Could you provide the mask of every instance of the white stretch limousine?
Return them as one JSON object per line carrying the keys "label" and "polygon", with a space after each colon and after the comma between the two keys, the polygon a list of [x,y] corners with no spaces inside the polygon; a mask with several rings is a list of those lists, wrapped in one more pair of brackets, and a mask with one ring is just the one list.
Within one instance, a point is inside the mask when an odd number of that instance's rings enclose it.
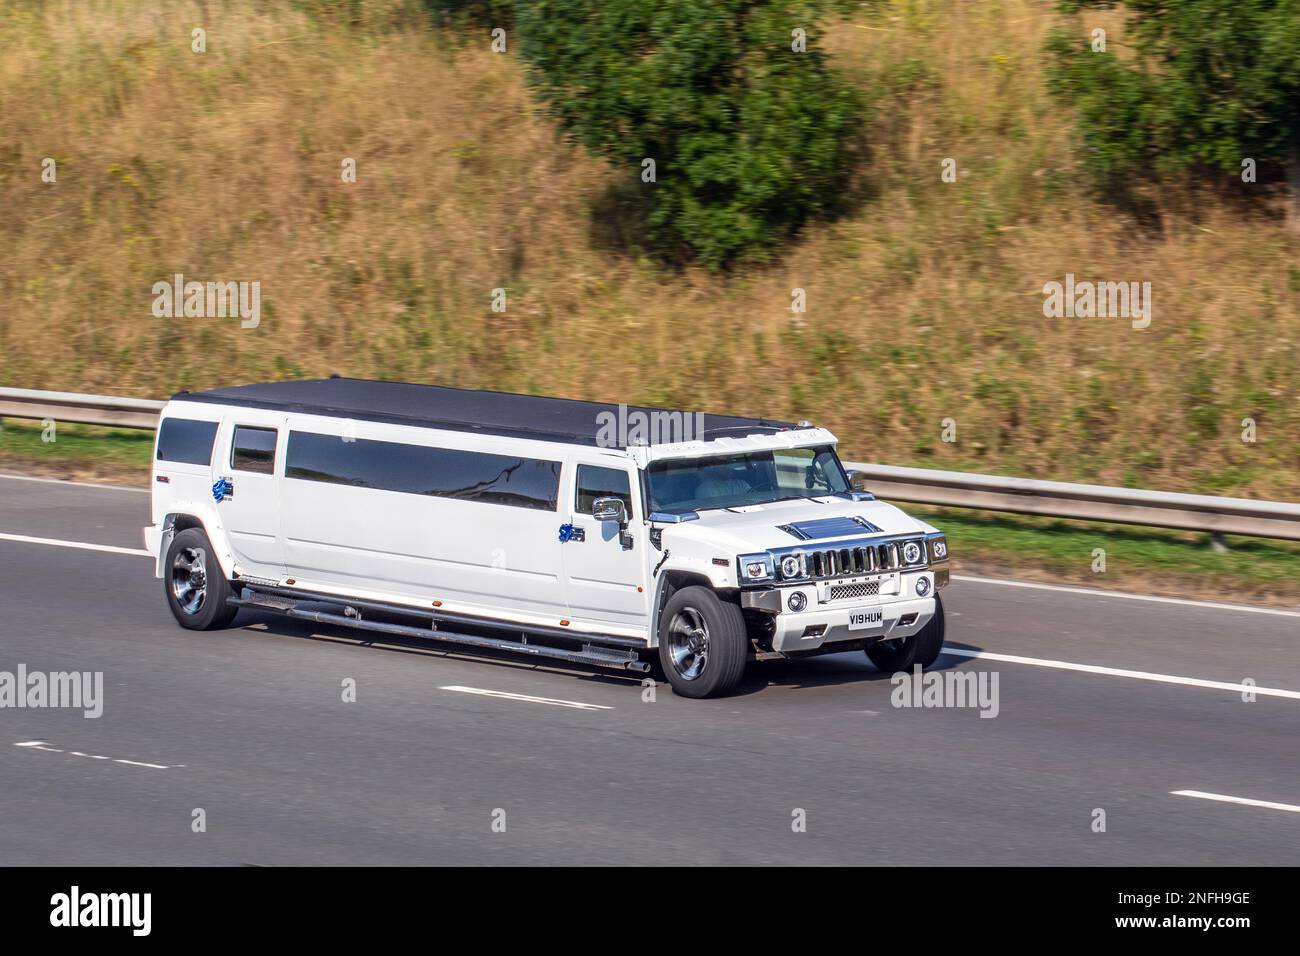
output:
{"label": "white stretch limousine", "polygon": [[241,608],[541,658],[647,672],[655,653],[675,692],[695,698],[723,693],[737,683],[748,660],[863,649],[875,664],[891,671],[931,665],[944,642],[943,608],[937,592],[948,580],[947,541],[935,529],[853,487],[836,454],[834,435],[805,423],[684,413],[436,386],[333,378],[240,386],[174,396],[162,411],[153,466],[152,525],[144,531],[172,612],[184,628],[226,627]]}

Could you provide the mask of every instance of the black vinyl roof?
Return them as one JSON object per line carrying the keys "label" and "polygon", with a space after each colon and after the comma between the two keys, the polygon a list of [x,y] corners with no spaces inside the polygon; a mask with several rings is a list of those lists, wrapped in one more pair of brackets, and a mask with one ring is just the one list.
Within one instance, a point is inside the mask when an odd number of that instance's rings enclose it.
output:
{"label": "black vinyl roof", "polygon": [[[601,436],[601,426],[611,420],[600,413],[612,413],[618,422],[619,405],[558,398],[420,384],[333,377],[329,378],[242,385],[199,392],[179,392],[172,399],[178,401],[201,402],[402,424],[578,444],[625,448],[626,431]],[[762,432],[768,433],[794,427],[793,423],[705,413],[702,435],[694,434],[694,420],[685,425],[687,438],[704,440]],[[647,437],[647,443],[664,443],[682,439],[675,427]],[[627,412],[663,412],[667,410],[627,405]]]}

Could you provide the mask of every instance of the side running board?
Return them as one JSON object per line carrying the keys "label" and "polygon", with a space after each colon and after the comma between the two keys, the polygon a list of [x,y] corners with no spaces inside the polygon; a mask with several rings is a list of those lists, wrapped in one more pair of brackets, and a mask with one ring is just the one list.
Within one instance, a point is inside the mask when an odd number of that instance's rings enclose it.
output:
{"label": "side running board", "polygon": [[[228,603],[235,606],[278,613],[291,618],[474,648],[544,659],[640,673],[647,673],[651,668],[637,653],[638,642],[604,636],[587,635],[546,627],[531,627],[375,602],[351,600],[336,596],[284,590],[242,587],[238,597],[229,598]],[[520,639],[496,637],[445,630],[439,625],[443,619],[493,630],[508,630],[520,635]],[[362,618],[361,610],[428,619],[431,625],[424,627]],[[564,647],[527,642],[531,636],[574,643],[578,647]],[[332,610],[312,610],[302,605],[332,605]]]}

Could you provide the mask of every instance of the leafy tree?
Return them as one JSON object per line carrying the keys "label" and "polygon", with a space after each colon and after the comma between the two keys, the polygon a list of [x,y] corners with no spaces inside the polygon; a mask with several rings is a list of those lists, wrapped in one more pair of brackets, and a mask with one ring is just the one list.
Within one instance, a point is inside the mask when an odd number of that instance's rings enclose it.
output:
{"label": "leafy tree", "polygon": [[[590,150],[612,161],[638,196],[647,240],[657,254],[678,261],[693,257],[713,267],[765,253],[812,217],[829,215],[842,201],[863,121],[863,103],[813,46],[811,35],[825,4],[816,0],[522,0],[516,6],[516,24],[533,89],[566,131]],[[806,52],[794,52],[796,29],[807,33]],[[654,182],[647,182],[646,159],[654,161]]]}
{"label": "leafy tree", "polygon": [[439,19],[464,27],[471,23],[492,28],[508,28],[513,25],[514,0],[424,0],[427,9]]}
{"label": "leafy tree", "polygon": [[[1300,0],[1128,0],[1124,5],[1131,15],[1125,27],[1133,56],[1119,55],[1113,42],[1102,52],[1094,52],[1090,37],[1081,40],[1058,29],[1049,36],[1049,82],[1054,92],[1076,107],[1090,165],[1101,178],[1113,184],[1133,174],[1164,175],[1190,169],[1230,171],[1239,174],[1246,158],[1300,172]],[[1060,0],[1057,7],[1069,14],[1087,8],[1114,8],[1116,0]]]}

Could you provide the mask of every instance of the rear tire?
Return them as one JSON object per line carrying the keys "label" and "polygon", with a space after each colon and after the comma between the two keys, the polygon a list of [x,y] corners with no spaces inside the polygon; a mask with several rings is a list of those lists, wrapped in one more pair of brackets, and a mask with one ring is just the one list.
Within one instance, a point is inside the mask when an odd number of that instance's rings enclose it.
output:
{"label": "rear tire", "polygon": [[195,630],[208,630],[222,628],[231,624],[239,609],[228,604],[227,599],[234,595],[230,583],[225,577],[208,537],[201,528],[190,528],[177,533],[169,546],[164,564],[163,584],[169,607],[177,621],[184,628]]}
{"label": "rear tire", "polygon": [[721,600],[712,589],[704,586],[688,586],[674,593],[667,603],[660,617],[659,636],[659,657],[662,668],[675,694],[690,698],[703,698],[725,694],[739,682],[747,660],[749,645],[743,614],[738,606]]}
{"label": "rear tire", "polygon": [[932,666],[941,652],[944,641],[945,627],[943,603],[936,593],[934,615],[921,630],[911,637],[895,640],[878,642],[866,648],[865,653],[875,666],[886,673],[895,673],[901,671],[910,671],[918,664],[924,669]]}

